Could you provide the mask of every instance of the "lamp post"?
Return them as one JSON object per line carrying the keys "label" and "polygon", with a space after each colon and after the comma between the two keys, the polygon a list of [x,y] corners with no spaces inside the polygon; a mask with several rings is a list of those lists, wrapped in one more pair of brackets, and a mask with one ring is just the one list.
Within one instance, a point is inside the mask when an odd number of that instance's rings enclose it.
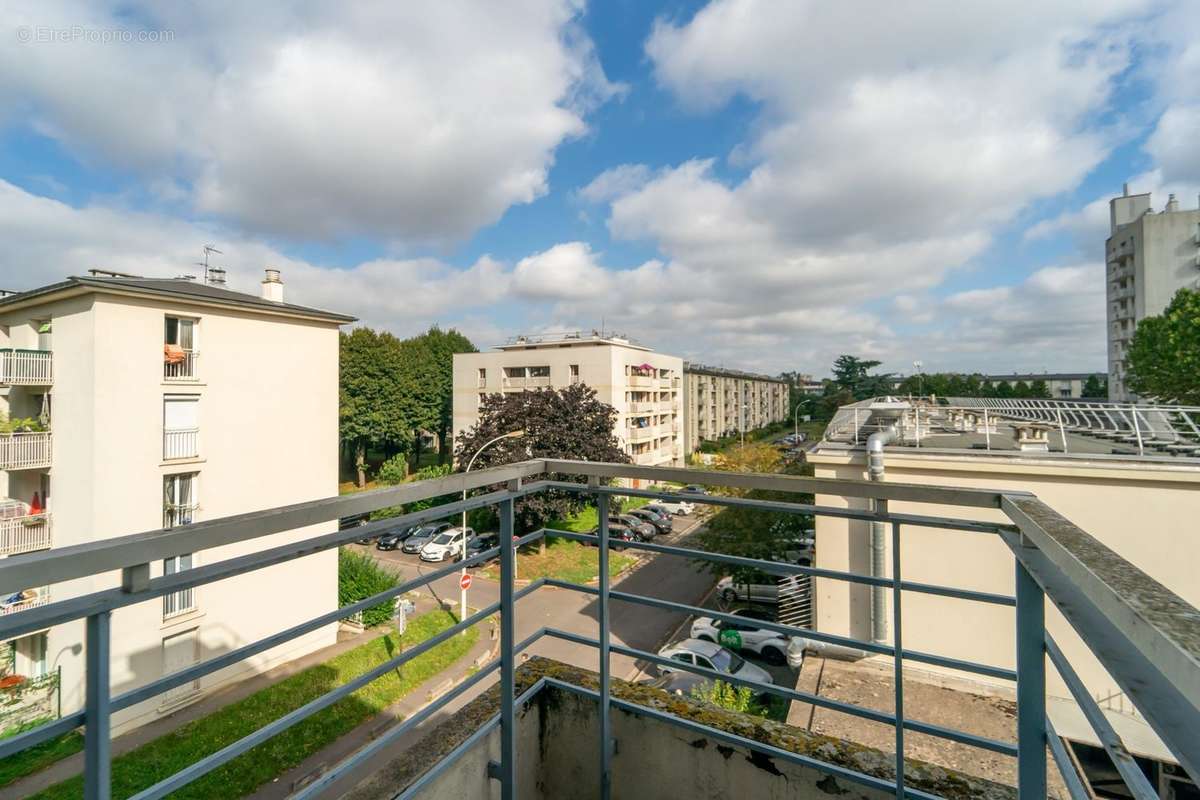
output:
{"label": "lamp post", "polygon": [[797,403],[794,414],[794,439],[796,444],[800,443],[799,442],[798,417],[801,405]]}
{"label": "lamp post", "polygon": [[918,376],[918,394],[923,397],[923,371],[922,373],[923,362],[919,360],[913,362],[913,365],[917,372]]}
{"label": "lamp post", "polygon": [[[517,430],[496,437],[490,440],[477,449],[468,462],[464,475],[469,472],[476,458],[488,447],[502,440],[521,437],[525,434],[525,430]],[[463,534],[463,542],[460,554],[460,561],[466,561],[466,510],[462,510],[460,530]],[[460,620],[467,618],[467,588],[460,588]],[[465,502],[467,498],[467,489],[463,488],[462,498]],[[461,569],[461,578],[466,576],[467,570],[465,566]],[[511,542],[502,542],[500,546],[511,546]],[[460,587],[465,583],[460,578]]]}

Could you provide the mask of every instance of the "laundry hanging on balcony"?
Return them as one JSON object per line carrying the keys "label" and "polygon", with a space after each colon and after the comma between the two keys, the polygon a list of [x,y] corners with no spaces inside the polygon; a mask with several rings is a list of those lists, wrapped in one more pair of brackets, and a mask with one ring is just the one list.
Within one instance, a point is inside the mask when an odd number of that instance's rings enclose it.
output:
{"label": "laundry hanging on balcony", "polygon": [[168,364],[180,364],[186,360],[186,354],[181,346],[173,344],[164,344],[164,361]]}

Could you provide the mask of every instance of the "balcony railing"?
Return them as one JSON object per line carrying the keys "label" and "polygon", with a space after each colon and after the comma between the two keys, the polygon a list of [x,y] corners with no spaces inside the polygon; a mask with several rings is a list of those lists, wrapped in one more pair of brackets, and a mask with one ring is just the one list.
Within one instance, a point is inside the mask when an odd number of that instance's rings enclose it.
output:
{"label": "balcony railing", "polygon": [[628,403],[628,411],[632,414],[639,414],[652,413],[657,411],[657,404],[653,402],[643,401],[632,401]]}
{"label": "balcony railing", "polygon": [[51,351],[14,349],[0,349],[0,385],[50,385],[52,381],[52,355]]}
{"label": "balcony railing", "polygon": [[513,376],[515,377],[504,376],[502,383],[503,388],[508,389],[519,389],[546,388],[551,385],[551,378],[548,376]]}
{"label": "balcony railing", "polygon": [[[38,588],[30,589],[0,597],[0,616],[13,614],[49,604],[51,600],[50,586],[43,586]],[[5,639],[18,638],[14,636]]]}
{"label": "balcony railing", "polygon": [[50,467],[52,459],[52,441],[50,432],[28,432],[24,433],[0,434],[0,470],[40,469]]}
{"label": "balcony railing", "polygon": [[627,427],[626,440],[630,442],[639,442],[652,440],[658,436],[659,426],[648,426],[644,427]]}
{"label": "balcony railing", "polygon": [[[594,760],[597,785],[580,793],[608,800],[613,775],[630,762],[628,750],[612,746],[612,709],[758,754],[773,762],[817,771],[877,793],[929,799],[941,789],[905,758],[910,733],[968,745],[1014,760],[1020,797],[1046,798],[1048,749],[1073,797],[1087,797],[1083,776],[1047,716],[1047,664],[1052,665],[1133,797],[1158,796],[1082,681],[1064,650],[1045,630],[1047,599],[1063,613],[1074,651],[1096,659],[1126,694],[1155,733],[1191,775],[1200,775],[1200,611],[1028,493],[554,460],[536,460],[337,498],[329,498],[192,525],[53,550],[38,559],[0,559],[0,586],[57,583],[123,570],[122,590],[108,589],[0,617],[0,641],[85,618],[86,707],[0,742],[0,760],[84,726],[84,797],[108,798],[112,715],[350,616],[477,565],[499,558],[499,598],[449,628],[255,731],[139,791],[141,797],[162,797],[187,785],[480,622],[497,617],[500,655],[427,706],[388,729],[296,791],[292,800],[311,800],[381,756],[454,700],[499,675],[497,713],[460,722],[478,727],[444,757],[415,763],[407,785],[388,786],[401,797],[415,797],[448,769],[475,770],[479,782],[496,781],[503,799],[523,796],[517,735],[520,710],[548,684],[592,699],[598,712]],[[680,500],[678,493],[604,485],[613,478],[731,487],[736,494],[687,495],[687,500],[716,507],[757,509],[779,514],[829,517],[883,525],[890,534],[891,569],[871,575],[721,554],[666,544],[620,541],[619,546],[782,576],[809,576],[866,587],[890,597],[889,638],[859,639],[780,622],[754,623],[779,635],[858,650],[890,660],[893,701],[885,711],[710,670],[626,645],[611,635],[611,600],[734,623],[744,620],[728,612],[612,589],[609,574],[609,503],[612,495]],[[202,585],[221,590],[221,580],[349,544],[364,537],[485,507],[497,509],[500,546],[418,576],[371,596],[112,696],[110,646],[115,610]],[[824,750],[789,751],[786,737],[766,743],[702,719],[678,717],[669,706],[613,696],[610,659],[613,653],[889,726],[894,736],[894,763],[823,761]],[[1008,742],[915,719],[906,712],[903,690],[906,664],[935,666],[1015,685],[1016,739]],[[901,540],[924,529],[992,540],[1014,559],[1015,595],[918,582],[903,576]],[[905,603],[917,595],[990,607],[1016,617],[1010,668],[918,650],[903,642],[903,631],[939,624],[926,603]],[[482,493],[439,506],[313,538],[248,548],[245,555],[150,580],[141,580],[150,562],[263,537],[307,525],[474,489]],[[598,545],[598,586],[541,578],[518,590],[515,581],[515,551],[548,535]],[[544,626],[518,642],[515,603],[544,587],[583,594],[595,600],[595,637]],[[544,529],[516,536],[515,501],[548,490],[594,497],[599,521],[598,535]],[[599,679],[587,687],[545,677],[516,693],[517,660],[543,639],[569,642],[598,651]],[[888,503],[966,509],[964,517],[895,512]],[[807,501],[813,493],[845,499],[827,507]],[[753,499],[754,489],[794,498],[788,501]],[[1007,519],[1003,522],[969,520],[983,509]],[[554,480],[555,475],[585,475],[589,484]],[[490,752],[487,736],[498,729],[499,748]],[[485,748],[483,758],[460,759],[474,748]],[[723,759],[714,753],[711,768],[722,769]]]}
{"label": "balcony railing", "polygon": [[49,512],[38,513],[0,519],[0,555],[10,555],[47,549],[52,546],[52,520]]}
{"label": "balcony railing", "polygon": [[189,428],[187,429],[172,429],[164,430],[163,439],[163,460],[193,458],[199,455],[198,443],[199,435],[199,428]]}
{"label": "balcony railing", "polygon": [[628,385],[632,387],[656,388],[657,384],[657,379],[651,376],[639,375],[630,375],[628,381]]}
{"label": "balcony railing", "polygon": [[192,382],[198,380],[198,367],[199,351],[183,351],[181,360],[173,361],[164,361],[164,380],[171,382]]}

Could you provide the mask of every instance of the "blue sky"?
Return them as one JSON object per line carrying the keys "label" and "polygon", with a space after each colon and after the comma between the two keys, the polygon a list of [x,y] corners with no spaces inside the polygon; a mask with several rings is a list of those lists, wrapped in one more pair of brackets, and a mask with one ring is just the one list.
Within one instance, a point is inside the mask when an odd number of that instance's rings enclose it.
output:
{"label": "blue sky", "polygon": [[186,274],[208,241],[222,248],[233,286],[254,292],[263,267],[282,268],[289,299],[356,314],[366,323],[410,335],[433,323],[460,328],[482,347],[519,332],[609,327],[684,358],[770,372],[794,369],[823,374],[839,352],[873,357],[903,373],[919,358],[928,370],[1079,370],[1104,368],[1103,244],[1109,198],[1126,180],[1161,206],[1172,191],[1189,207],[1200,185],[1200,47],[1185,35],[1200,21],[1197,4],[1126,0],[1042,4],[1015,15],[1008,3],[973,3],[949,19],[933,2],[906,6],[727,0],[661,3],[524,0],[510,4],[457,2],[391,7],[213,3],[200,8],[72,2],[9,3],[0,21],[0,185],[0,288],[24,289],[96,266],[154,275]]}

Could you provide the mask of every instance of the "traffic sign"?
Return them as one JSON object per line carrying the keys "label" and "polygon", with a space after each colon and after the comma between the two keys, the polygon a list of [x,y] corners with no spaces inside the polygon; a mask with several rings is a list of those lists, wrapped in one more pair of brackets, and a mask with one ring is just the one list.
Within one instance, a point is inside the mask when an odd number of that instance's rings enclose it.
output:
{"label": "traffic sign", "polygon": [[460,588],[465,591],[469,589],[472,583],[472,575],[468,573],[465,573],[461,575],[459,583],[460,583]]}

